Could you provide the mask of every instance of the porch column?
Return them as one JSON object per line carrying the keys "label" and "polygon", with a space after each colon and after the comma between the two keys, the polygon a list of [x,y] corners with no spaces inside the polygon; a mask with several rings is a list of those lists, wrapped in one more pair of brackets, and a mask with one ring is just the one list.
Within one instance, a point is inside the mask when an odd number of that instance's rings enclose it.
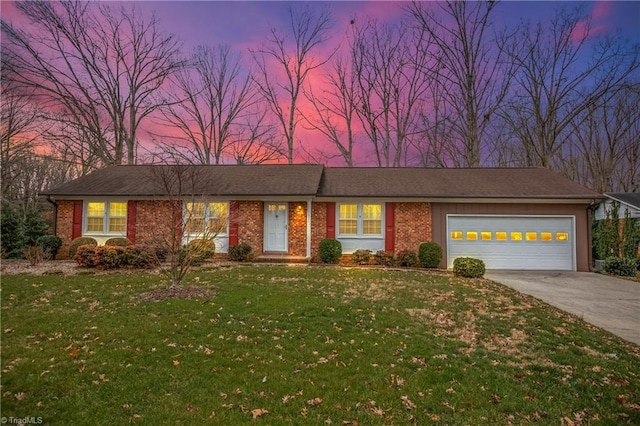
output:
{"label": "porch column", "polygon": [[309,258],[311,257],[311,212],[312,204],[311,200],[307,200],[307,232],[306,257]]}

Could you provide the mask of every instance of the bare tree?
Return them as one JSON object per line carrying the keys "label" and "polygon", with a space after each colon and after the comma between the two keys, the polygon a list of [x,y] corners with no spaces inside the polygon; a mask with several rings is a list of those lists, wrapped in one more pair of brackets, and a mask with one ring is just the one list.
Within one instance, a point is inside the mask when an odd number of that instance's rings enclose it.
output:
{"label": "bare tree", "polygon": [[427,46],[430,42],[427,32],[420,28],[409,29],[404,25],[392,26],[370,23],[357,30],[352,49],[352,58],[357,81],[356,113],[365,133],[373,145],[377,166],[394,167],[403,165],[404,157],[412,135],[417,132],[416,127],[419,111],[423,110],[429,82],[425,75],[428,65]]}
{"label": "bare tree", "polygon": [[565,173],[597,192],[630,191],[636,190],[640,169],[638,158],[640,151],[640,111],[638,107],[640,100],[640,86],[627,86],[614,96],[586,110],[572,122],[570,136],[571,149],[566,156],[561,155]]}
{"label": "bare tree", "polygon": [[[159,102],[156,93],[168,77],[182,65],[177,59],[179,45],[174,36],[160,33],[155,17],[146,20],[136,9],[114,9],[110,5],[73,1],[50,2],[34,1],[16,3],[16,8],[29,22],[23,28],[2,22],[4,63],[8,64],[12,83],[19,87],[31,89],[37,94],[40,106],[51,114],[50,118],[70,134],[82,136],[76,143],[88,144],[87,149],[104,164],[135,163],[138,129],[141,121],[159,107]],[[67,130],[72,127],[76,128],[71,133]]]}
{"label": "bare tree", "polygon": [[167,267],[160,271],[169,279],[171,288],[180,287],[187,273],[215,254],[215,238],[221,233],[226,231],[228,212],[224,207],[212,213],[209,202],[202,196],[198,186],[201,180],[198,166],[179,164],[151,166],[147,177],[160,194],[158,200],[168,206],[154,228],[147,242],[155,247],[155,252],[166,256]]}
{"label": "bare tree", "polygon": [[[339,57],[334,61],[330,70],[326,75],[326,85],[321,92],[310,87],[305,92],[305,96],[311,105],[313,111],[305,118],[310,128],[319,131],[338,151],[338,156],[342,158],[346,166],[350,167],[354,166],[353,159],[355,136],[354,126],[357,119],[356,112],[357,107],[356,94],[356,76],[350,63],[343,58]],[[322,153],[323,158],[330,158],[332,154]]]}
{"label": "bare tree", "polygon": [[[571,10],[559,9],[548,24],[526,25],[521,28],[508,51],[509,58],[518,67],[514,79],[514,96],[505,106],[504,116],[516,137],[518,146],[524,157],[521,165],[552,167],[554,160],[561,155],[571,137],[575,120],[597,105],[605,103],[621,89],[626,79],[639,68],[638,45],[630,47],[621,41],[603,34],[599,35],[592,31],[590,18],[581,5]],[[560,170],[565,166],[559,164]]]}
{"label": "bare tree", "polygon": [[[478,167],[482,162],[481,154],[483,145],[487,143],[488,125],[501,104],[507,92],[511,68],[504,65],[504,41],[493,32],[492,16],[498,3],[492,1],[484,2],[469,2],[449,1],[444,3],[413,3],[407,9],[420,27],[430,35],[434,48],[431,66],[435,74],[430,83],[437,86],[446,112],[448,132],[452,135],[454,144],[448,149],[455,152],[456,162],[463,166]],[[434,10],[435,4],[439,7]]]}
{"label": "bare tree", "polygon": [[245,129],[244,123],[249,119],[249,109],[256,103],[256,94],[250,73],[242,73],[241,56],[233,54],[229,46],[218,46],[214,48],[206,46],[199,46],[192,56],[190,66],[175,74],[171,81],[174,88],[165,107],[161,109],[165,121],[172,130],[178,129],[180,134],[176,139],[184,142],[193,154],[189,156],[199,164],[219,164],[223,159],[223,154],[230,154],[231,146],[238,140]]}
{"label": "bare tree", "polygon": [[283,33],[272,27],[266,43],[259,49],[251,51],[257,67],[257,73],[254,79],[258,88],[278,122],[285,140],[287,148],[287,159],[290,164],[294,161],[295,132],[300,120],[298,103],[303,87],[310,73],[320,67],[328,61],[330,57],[321,57],[317,52],[322,44],[327,41],[331,24],[331,14],[325,11],[315,14],[310,7],[299,9],[291,7],[289,11],[290,25],[290,34]]}

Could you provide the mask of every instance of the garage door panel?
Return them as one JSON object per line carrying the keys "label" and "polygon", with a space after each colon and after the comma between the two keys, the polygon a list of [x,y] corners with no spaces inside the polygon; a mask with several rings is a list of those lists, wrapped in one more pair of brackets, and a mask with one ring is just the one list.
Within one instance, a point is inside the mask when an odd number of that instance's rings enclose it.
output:
{"label": "garage door panel", "polygon": [[[482,259],[488,269],[511,269],[574,270],[574,250],[573,217],[536,217],[520,216],[516,217],[492,216],[449,216],[447,222],[447,248],[448,266],[452,267],[453,259],[460,257],[473,257]],[[498,233],[503,233],[504,240],[497,240]],[[485,237],[491,240],[482,240],[483,232]]]}

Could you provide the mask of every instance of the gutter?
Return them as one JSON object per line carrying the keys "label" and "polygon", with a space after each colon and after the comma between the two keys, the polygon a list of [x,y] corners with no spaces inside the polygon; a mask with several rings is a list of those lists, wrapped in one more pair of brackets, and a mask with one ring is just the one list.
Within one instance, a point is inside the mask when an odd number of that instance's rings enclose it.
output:
{"label": "gutter", "polygon": [[57,225],[58,207],[57,203],[52,199],[50,195],[47,195],[47,196],[46,200],[53,205],[53,216],[52,233],[53,235],[57,235]]}

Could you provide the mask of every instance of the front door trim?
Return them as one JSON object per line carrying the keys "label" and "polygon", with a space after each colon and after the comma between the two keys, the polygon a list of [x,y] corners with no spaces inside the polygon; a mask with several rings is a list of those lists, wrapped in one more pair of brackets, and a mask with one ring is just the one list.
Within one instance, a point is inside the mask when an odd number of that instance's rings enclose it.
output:
{"label": "front door trim", "polygon": [[264,240],[263,244],[265,253],[288,253],[288,219],[289,209],[288,202],[282,202],[270,201],[264,203]]}

